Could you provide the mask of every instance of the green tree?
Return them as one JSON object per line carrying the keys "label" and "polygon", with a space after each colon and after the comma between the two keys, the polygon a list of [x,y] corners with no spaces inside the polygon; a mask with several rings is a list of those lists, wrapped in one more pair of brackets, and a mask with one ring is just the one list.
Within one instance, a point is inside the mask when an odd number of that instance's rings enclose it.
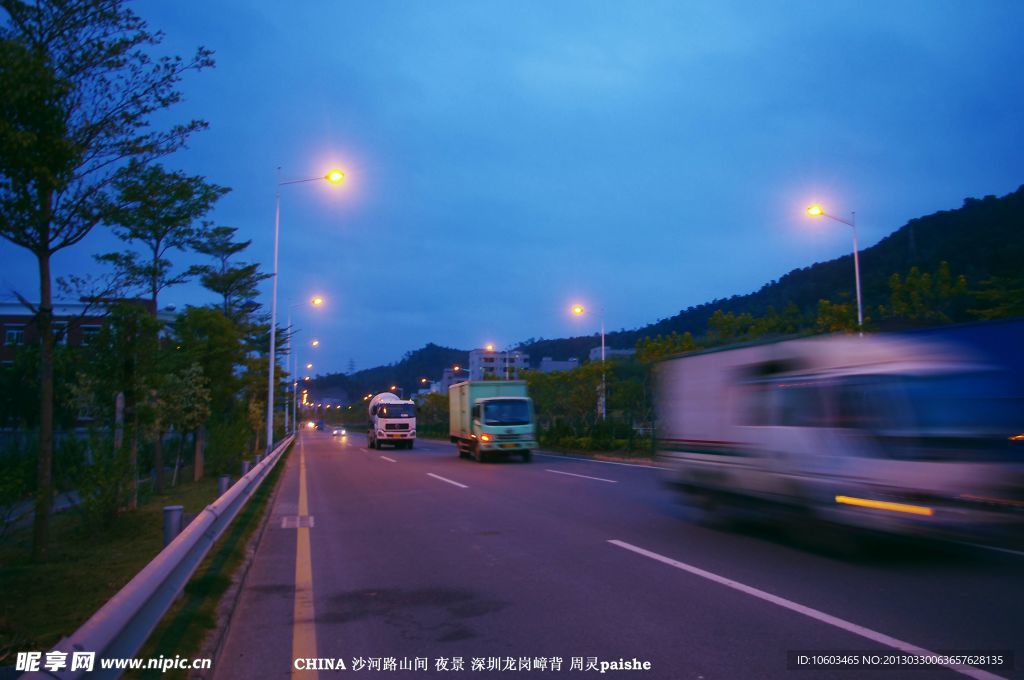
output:
{"label": "green tree", "polygon": [[[130,505],[134,506],[137,500],[136,482],[138,467],[139,433],[152,417],[152,406],[147,398],[159,376],[156,360],[157,322],[140,304],[125,302],[113,306],[105,322],[88,346],[76,385],[71,391],[71,397],[78,408],[89,412],[98,426],[115,433],[111,445],[110,471],[115,473],[122,470],[116,460],[122,453],[122,441],[127,440],[126,468],[131,475],[130,490]],[[123,400],[123,416],[119,417],[117,406],[119,394]]]}
{"label": "green tree", "polygon": [[691,333],[687,331],[681,335],[674,331],[670,334],[665,336],[659,335],[653,338],[647,337],[641,338],[636,344],[636,358],[642,362],[653,362],[671,355],[683,352],[696,350],[696,344]]}
{"label": "green tree", "polygon": [[857,330],[857,319],[855,306],[849,303],[834,303],[829,300],[823,299],[819,300],[815,324],[816,330],[820,333],[853,332]]}
{"label": "green tree", "polygon": [[945,324],[958,320],[964,316],[963,310],[968,300],[966,277],[962,275],[954,277],[947,262],[942,261],[934,273],[922,272],[914,265],[903,278],[897,273],[892,274],[889,279],[890,298],[888,306],[880,306],[879,311],[881,318],[893,319],[920,325]]}
{"label": "green tree", "polygon": [[975,307],[968,312],[971,316],[984,320],[989,320],[1019,316],[1024,316],[1024,277],[991,277],[980,282],[980,288],[971,292],[975,302]]}
{"label": "green tree", "polygon": [[147,52],[162,40],[120,0],[0,0],[7,17],[0,31],[0,173],[0,236],[30,251],[39,263],[39,303],[33,309],[40,340],[40,391],[39,452],[32,556],[39,561],[47,556],[53,484],[54,339],[51,259],[55,253],[78,244],[105,216],[102,208],[108,204],[114,182],[132,159],[143,164],[181,148],[190,134],[206,126],[199,120],[161,130],[151,127],[153,115],[181,101],[177,85],[186,72],[213,65],[210,51],[200,48],[189,61],[176,57],[151,58]]}
{"label": "green tree", "polygon": [[140,287],[147,292],[155,313],[158,309],[158,293],[166,288],[185,282],[196,272],[191,269],[172,275],[172,263],[166,257],[172,248],[183,252],[200,238],[202,230],[195,225],[229,189],[206,182],[203,177],[168,171],[159,164],[145,166],[137,161],[131,163],[114,182],[115,195],[111,205],[105,208],[105,221],[111,225],[115,234],[128,245],[140,245],[145,253],[141,257],[131,250],[103,255],[98,259],[112,263],[121,273],[128,285]]}
{"label": "green tree", "polygon": [[272,275],[259,272],[259,264],[240,264],[232,266],[231,259],[249,246],[251,241],[238,242],[233,239],[237,230],[233,227],[220,226],[206,230],[202,237],[193,240],[192,248],[198,252],[208,255],[218,262],[216,266],[203,265],[195,268],[199,273],[202,285],[222,297],[222,310],[225,315],[236,320],[243,318],[250,306],[249,301],[257,296],[259,283]]}

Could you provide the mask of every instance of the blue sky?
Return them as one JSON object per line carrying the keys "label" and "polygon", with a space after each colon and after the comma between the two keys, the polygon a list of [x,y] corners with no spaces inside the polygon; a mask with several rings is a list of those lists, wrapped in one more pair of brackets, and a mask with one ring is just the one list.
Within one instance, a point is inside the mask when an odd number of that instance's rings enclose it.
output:
{"label": "blue sky", "polygon": [[[711,299],[749,292],[792,269],[848,253],[851,235],[843,225],[805,219],[802,208],[817,199],[838,215],[855,210],[862,247],[871,245],[915,216],[960,206],[964,197],[1010,193],[1024,182],[1024,4],[1017,2],[495,2],[139,2],[135,10],[167,35],[161,50],[185,55],[201,44],[216,51],[217,66],[182,83],[187,101],[167,118],[202,117],[211,125],[167,164],[233,188],[212,217],[254,241],[248,257],[271,265],[276,167],[286,180],[317,176],[333,165],[345,169],[349,180],[340,188],[314,183],[282,187],[280,307],[321,292],[330,302],[322,311],[296,311],[303,334],[323,340],[314,360],[317,373],[385,364],[428,342],[465,348],[595,332],[600,321],[569,316],[572,301],[604,309],[608,330],[639,326]],[[34,263],[27,254],[3,243],[4,285],[37,296]],[[90,268],[89,257],[112,247],[109,235],[99,231],[56,260],[57,275]],[[205,303],[209,295],[193,284],[164,292],[162,304]]]}

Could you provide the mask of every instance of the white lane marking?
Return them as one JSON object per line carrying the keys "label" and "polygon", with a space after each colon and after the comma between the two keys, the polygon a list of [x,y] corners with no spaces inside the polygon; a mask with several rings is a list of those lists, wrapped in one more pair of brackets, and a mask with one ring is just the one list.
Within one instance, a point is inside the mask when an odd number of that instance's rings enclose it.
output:
{"label": "white lane marking", "polygon": [[433,473],[425,473],[429,476],[456,486],[462,488],[469,488],[468,486],[444,477],[437,475]]}
{"label": "white lane marking", "polygon": [[[889,636],[792,601],[682,562],[664,556],[616,539],[608,539],[609,543],[649,558],[771,603],[903,652],[918,656],[938,656],[935,652]],[[980,669],[965,665],[943,664],[945,667],[977,680],[1003,680],[1001,677]]]}
{"label": "white lane marking", "polygon": [[672,468],[662,466],[626,463],[593,459],[579,456],[563,455],[547,454],[535,451],[534,454],[539,456],[560,459],[566,459],[587,462],[641,468],[648,469],[669,470]]}
{"label": "white lane marking", "polygon": [[954,541],[958,544],[975,548],[996,551],[1013,555],[1024,557],[1024,552],[1000,547],[961,541]]}
{"label": "white lane marking", "polygon": [[618,483],[618,480],[614,480],[603,478],[566,472],[558,471],[559,470],[546,469],[545,471],[553,473],[582,478],[605,482],[612,483]]}
{"label": "white lane marking", "polygon": [[397,462],[396,460],[382,455],[379,457],[383,460],[394,463]]}

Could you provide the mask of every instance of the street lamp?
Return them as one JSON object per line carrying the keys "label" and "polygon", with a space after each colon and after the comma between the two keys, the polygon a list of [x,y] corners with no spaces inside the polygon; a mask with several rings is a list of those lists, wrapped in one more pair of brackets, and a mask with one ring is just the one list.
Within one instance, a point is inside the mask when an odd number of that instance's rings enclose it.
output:
{"label": "street lamp", "polygon": [[280,168],[278,168],[278,178],[275,195],[274,253],[272,279],[272,297],[270,327],[270,344],[268,358],[267,438],[266,450],[268,454],[273,446],[273,432],[274,394],[276,359],[275,354],[278,269],[280,211],[280,188],[285,185],[324,180],[334,184],[340,184],[344,179],[344,174],[339,170],[333,169],[323,176],[298,180],[280,181]]}
{"label": "street lamp", "polygon": [[850,226],[852,230],[853,244],[853,254],[855,273],[855,283],[857,304],[858,322],[858,330],[860,335],[863,336],[863,320],[861,287],[859,267],[858,243],[855,222],[855,212],[851,212],[851,219],[848,221],[839,217],[829,214],[819,205],[815,204],[807,207],[807,214],[812,217],[827,217],[833,220]]}
{"label": "street lamp", "polygon": [[320,341],[318,339],[314,339],[310,342],[311,347],[317,347],[320,345]]}
{"label": "street lamp", "polygon": [[[292,348],[293,344],[292,310],[302,306],[306,303],[293,303],[288,306],[287,324],[288,334],[288,350],[286,360],[286,368],[290,363],[292,366],[292,397],[291,401],[292,415],[292,424],[293,428],[297,429],[297,396],[296,390],[298,385],[298,358],[297,353],[293,356]],[[322,296],[316,295],[309,300],[309,304],[315,307],[321,307],[325,301]],[[285,430],[288,431],[288,403],[285,406]],[[311,363],[306,368],[312,368]]]}
{"label": "street lamp", "polygon": [[[601,419],[606,420],[606,387],[605,364],[606,353],[605,342],[605,332],[604,309],[602,306],[601,311],[601,361],[602,365],[601,388]],[[573,315],[578,316],[584,315],[586,311],[585,307],[581,304],[577,303],[572,306],[571,311]]]}

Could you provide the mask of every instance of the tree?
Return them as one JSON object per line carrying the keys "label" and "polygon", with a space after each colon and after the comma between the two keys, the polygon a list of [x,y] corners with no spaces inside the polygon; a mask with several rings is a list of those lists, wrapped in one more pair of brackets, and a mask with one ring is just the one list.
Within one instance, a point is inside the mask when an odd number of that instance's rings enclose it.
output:
{"label": "tree", "polygon": [[195,271],[190,269],[175,275],[171,273],[172,263],[165,257],[170,249],[185,250],[201,236],[195,225],[229,189],[206,182],[203,177],[168,171],[159,165],[146,166],[133,160],[114,182],[115,202],[107,208],[105,221],[111,224],[116,235],[125,243],[142,245],[146,255],[141,258],[133,251],[102,255],[98,259],[110,262],[121,272],[129,285],[139,286],[148,292],[155,314],[158,309],[158,294],[165,288],[185,282]]}
{"label": "tree", "polygon": [[162,34],[149,32],[146,23],[125,6],[124,0],[0,0],[8,20],[0,29],[0,181],[0,236],[30,251],[39,263],[39,302],[34,311],[40,339],[40,409],[38,477],[32,556],[39,561],[47,556],[52,495],[53,431],[53,313],[51,259],[54,253],[77,244],[105,217],[102,206],[110,204],[113,182],[122,175],[129,160],[144,164],[181,148],[190,134],[206,126],[199,120],[161,130],[150,127],[152,115],[181,101],[176,86],[185,73],[213,65],[211,53],[201,47],[189,61],[176,57],[151,58],[146,50],[160,44]]}
{"label": "tree", "polygon": [[[130,485],[130,504],[134,506],[137,496],[135,489],[138,472],[138,446],[140,430],[150,414],[146,398],[158,378],[156,360],[157,322],[141,304],[125,302],[113,306],[108,317],[98,333],[90,342],[78,381],[71,395],[77,407],[88,410],[96,421],[114,430],[118,430],[116,406],[118,395],[123,395],[124,421],[127,431],[128,451],[126,459],[131,478]],[[121,452],[116,436],[111,455],[118,457]]]}
{"label": "tree", "polygon": [[[162,419],[164,423],[177,429],[181,433],[183,445],[185,433],[192,432],[194,436],[194,455],[193,478],[196,482],[203,477],[203,456],[200,430],[210,416],[211,393],[209,387],[209,382],[198,362],[193,362],[182,370],[168,375],[161,398]],[[179,465],[176,461],[175,468],[175,480]],[[181,459],[180,447],[177,461]]]}
{"label": "tree", "polygon": [[[112,263],[129,285],[142,287],[148,293],[154,317],[159,310],[158,295],[165,288],[182,283],[194,273],[191,269],[175,275],[171,273],[172,263],[165,257],[170,249],[185,250],[198,236],[194,224],[208,212],[227,189],[207,182],[204,178],[168,171],[156,164],[145,167],[134,160],[114,182],[115,203],[107,209],[105,221],[111,224],[116,235],[128,244],[140,244],[146,253],[141,257],[134,251],[107,254],[97,258]],[[155,416],[153,420],[153,460],[155,489],[159,492],[164,488],[163,436],[167,423],[161,416],[163,410],[159,405],[167,401],[155,390],[150,396]]]}
{"label": "tree", "polygon": [[903,278],[896,272],[889,278],[890,302],[888,307],[880,306],[879,311],[883,318],[894,319],[915,324],[947,324],[963,316],[962,308],[967,304],[967,281],[963,275],[953,277],[948,262],[942,261],[934,273],[921,272],[918,267],[912,267]]}
{"label": "tree", "polygon": [[233,227],[221,226],[207,229],[201,237],[193,240],[192,248],[217,260],[217,267],[205,265],[194,268],[201,274],[200,279],[203,286],[222,297],[222,311],[229,317],[239,321],[251,308],[249,301],[257,296],[259,283],[272,275],[260,273],[258,264],[240,264],[234,267],[229,264],[231,258],[244,250],[250,245],[251,241],[238,242],[233,240],[237,229]]}

